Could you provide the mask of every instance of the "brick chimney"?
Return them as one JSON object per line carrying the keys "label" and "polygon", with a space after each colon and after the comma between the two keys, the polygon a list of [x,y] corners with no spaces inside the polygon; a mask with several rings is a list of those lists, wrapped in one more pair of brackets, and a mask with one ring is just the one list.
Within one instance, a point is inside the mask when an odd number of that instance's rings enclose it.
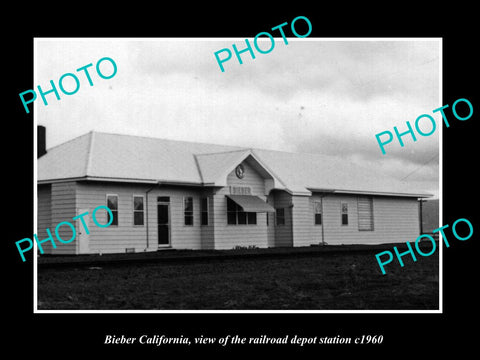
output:
{"label": "brick chimney", "polygon": [[37,159],[46,154],[46,130],[45,126],[39,125],[37,127]]}

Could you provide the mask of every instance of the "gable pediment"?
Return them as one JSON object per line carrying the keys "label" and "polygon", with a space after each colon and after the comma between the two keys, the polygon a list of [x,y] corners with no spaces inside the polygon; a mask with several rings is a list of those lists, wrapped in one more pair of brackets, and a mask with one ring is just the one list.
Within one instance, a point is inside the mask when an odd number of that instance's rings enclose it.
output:
{"label": "gable pediment", "polygon": [[275,184],[281,184],[281,181],[273,174],[268,169],[257,157],[250,149],[243,150],[206,154],[196,154],[195,156],[197,163],[204,185],[224,187],[229,185],[229,179],[240,178],[247,167],[250,172],[255,172],[256,176],[261,177],[267,185],[268,191],[275,187]]}

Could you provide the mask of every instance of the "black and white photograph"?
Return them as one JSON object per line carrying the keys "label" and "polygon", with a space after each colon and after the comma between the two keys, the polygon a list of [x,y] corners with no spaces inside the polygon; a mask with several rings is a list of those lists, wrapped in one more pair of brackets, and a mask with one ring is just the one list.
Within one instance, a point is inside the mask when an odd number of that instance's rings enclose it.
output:
{"label": "black and white photograph", "polygon": [[277,8],[264,13],[240,3],[208,10],[175,12],[138,3],[126,13],[78,5],[77,12],[60,11],[58,16],[28,8],[37,18],[28,23],[14,12],[20,30],[6,42],[4,72],[10,76],[6,99],[4,176],[8,179],[4,255],[7,345],[17,352],[28,344],[37,356],[55,358],[73,350],[77,356],[154,358],[204,355],[213,356],[279,354],[298,357],[394,355],[435,357],[448,349],[466,351],[475,344],[476,332],[465,327],[475,318],[478,241],[475,141],[478,112],[472,10],[458,5],[440,16],[406,5],[390,10],[364,5],[338,11]]}
{"label": "black and white photograph", "polygon": [[[37,116],[37,238],[50,238],[44,229],[55,229],[56,238],[39,245],[37,261],[37,308],[45,310],[439,310],[439,259],[435,242],[424,241],[435,254],[428,257],[412,253],[398,257],[406,266],[377,260],[375,254],[398,247],[404,251],[405,243],[439,227],[439,130],[428,136],[421,135],[432,131],[432,123],[416,118],[440,107],[441,39],[289,39],[286,45],[282,38],[255,42],[259,48],[273,47],[269,54],[262,54],[243,39],[36,39],[36,83],[43,85],[58,76],[59,101],[53,91],[34,103]],[[213,53],[220,49],[230,49],[233,42],[249,51],[237,51],[244,64],[230,58],[221,72]],[[390,144],[374,135],[396,127],[402,134]],[[421,285],[405,282],[406,275],[424,278]],[[409,133],[407,121],[419,128]]]}

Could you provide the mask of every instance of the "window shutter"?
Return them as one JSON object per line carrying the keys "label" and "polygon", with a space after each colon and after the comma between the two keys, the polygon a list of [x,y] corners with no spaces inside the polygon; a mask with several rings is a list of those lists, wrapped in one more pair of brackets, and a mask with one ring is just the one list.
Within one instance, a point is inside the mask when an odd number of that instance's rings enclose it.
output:
{"label": "window shutter", "polygon": [[358,197],[358,229],[362,231],[362,230],[367,231],[374,231],[373,206],[373,198],[369,197]]}

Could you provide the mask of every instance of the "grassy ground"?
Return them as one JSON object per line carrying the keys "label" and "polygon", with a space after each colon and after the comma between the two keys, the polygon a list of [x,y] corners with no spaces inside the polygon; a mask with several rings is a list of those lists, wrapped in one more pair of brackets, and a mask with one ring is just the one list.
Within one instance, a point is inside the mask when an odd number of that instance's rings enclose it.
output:
{"label": "grassy ground", "polygon": [[363,309],[438,309],[438,253],[428,257],[419,257],[416,263],[404,256],[405,267],[400,267],[395,261],[386,266],[387,275],[381,275],[375,256],[378,251],[368,252],[327,252],[323,254],[305,252],[300,255],[284,256],[205,259],[199,258],[180,261],[139,263],[126,263],[119,265],[79,263],[72,267],[38,267],[38,309],[153,309],[194,310],[198,309],[231,310],[267,309],[271,310],[294,309],[306,310]]}

